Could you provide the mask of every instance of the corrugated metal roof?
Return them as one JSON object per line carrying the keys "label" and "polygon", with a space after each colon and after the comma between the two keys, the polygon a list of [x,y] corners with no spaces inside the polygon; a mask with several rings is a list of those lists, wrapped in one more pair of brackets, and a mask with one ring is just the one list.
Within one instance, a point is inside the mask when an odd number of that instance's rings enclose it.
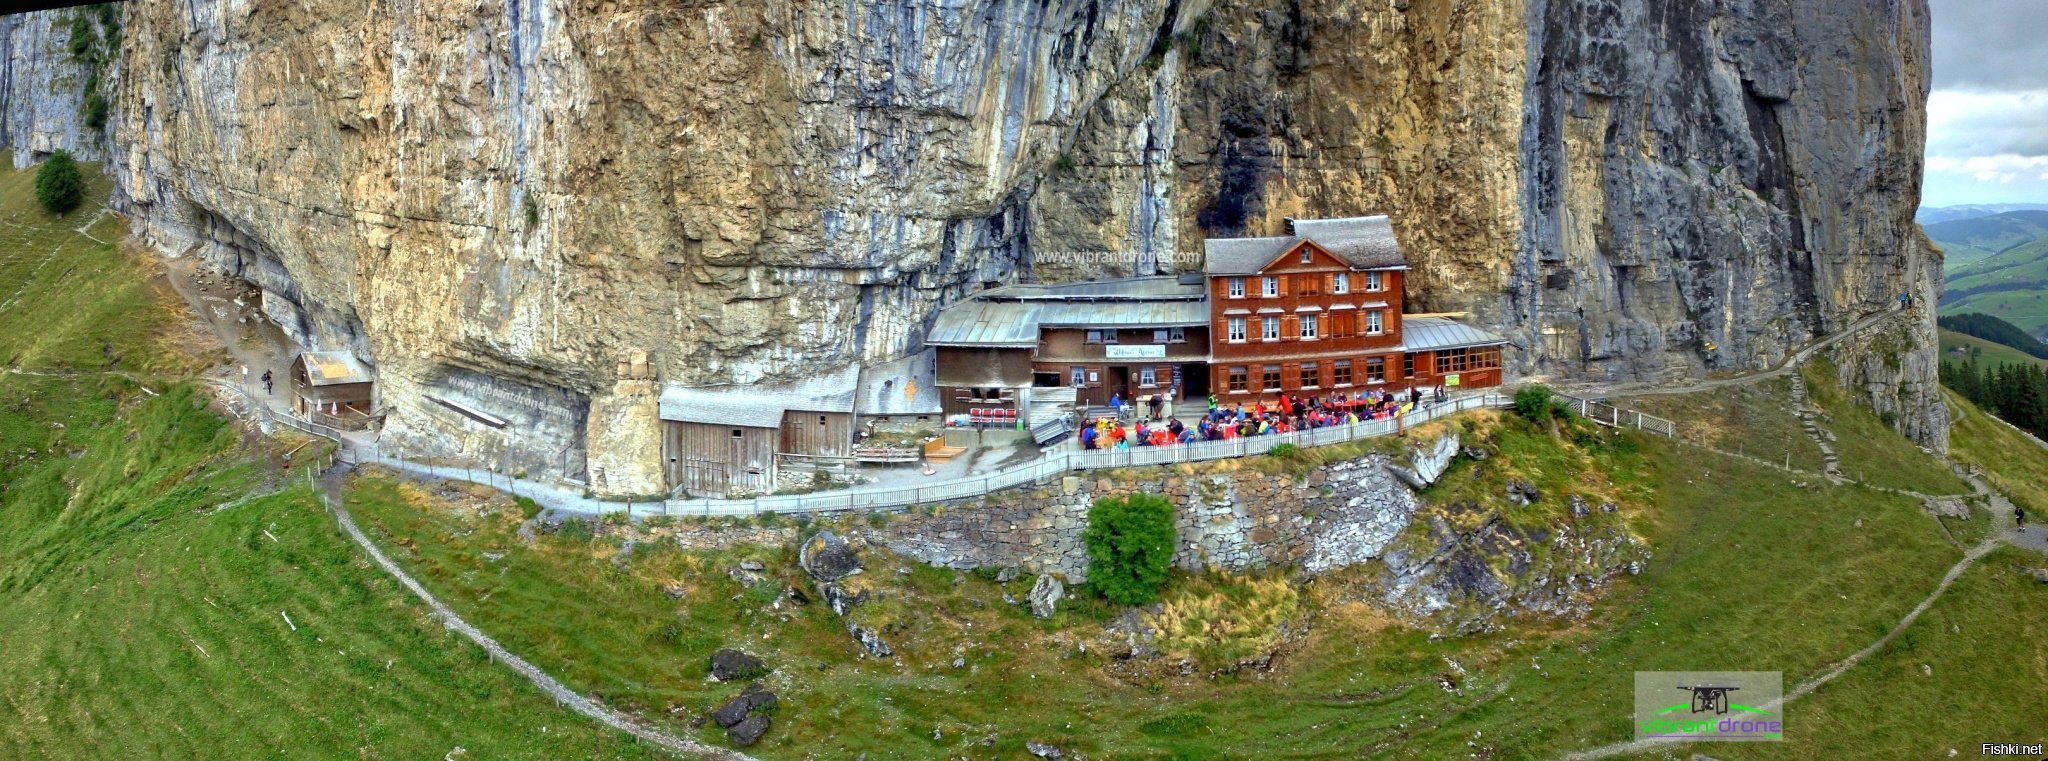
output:
{"label": "corrugated metal roof", "polygon": [[929,349],[922,352],[861,370],[855,410],[864,415],[936,415],[942,411],[936,380],[936,351]]}
{"label": "corrugated metal roof", "polygon": [[1150,277],[1051,285],[1021,284],[990,290],[942,310],[925,338],[927,345],[1026,348],[1037,347],[1041,326],[1090,328],[1099,327],[1142,328],[1206,326],[1209,314],[1204,283],[1184,283],[1173,277]]}
{"label": "corrugated metal roof", "polygon": [[374,382],[374,375],[349,352],[342,351],[302,352],[300,359],[304,365],[311,385],[316,386]]}
{"label": "corrugated metal roof", "polygon": [[1506,339],[1496,334],[1446,318],[1436,317],[1404,318],[1402,325],[1403,343],[1408,351],[1426,351],[1507,343]]}
{"label": "corrugated metal roof", "polygon": [[1386,215],[1360,217],[1293,221],[1293,236],[1205,240],[1205,273],[1212,275],[1243,275],[1257,273],[1300,240],[1309,239],[1359,270],[1404,267],[1406,263]]}
{"label": "corrugated metal roof", "polygon": [[660,401],[661,419],[683,422],[768,428],[780,428],[783,413],[789,410],[850,413],[853,409],[860,371],[858,365],[849,365],[828,374],[795,382],[695,388],[672,386],[664,388]]}

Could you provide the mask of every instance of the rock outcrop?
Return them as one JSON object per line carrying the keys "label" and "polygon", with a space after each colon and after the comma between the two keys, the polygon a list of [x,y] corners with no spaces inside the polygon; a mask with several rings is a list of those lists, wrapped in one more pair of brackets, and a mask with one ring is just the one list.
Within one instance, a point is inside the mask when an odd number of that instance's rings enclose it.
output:
{"label": "rock outcrop", "polygon": [[[658,470],[624,463],[650,451],[643,390],[618,384],[616,358],[647,347],[656,383],[696,385],[793,378],[913,351],[937,308],[991,283],[1191,270],[1202,236],[1276,232],[1288,216],[1390,212],[1411,260],[1410,311],[1462,311],[1514,338],[1513,373],[1649,381],[1772,364],[1796,346],[1914,293],[1933,304],[1940,260],[1914,229],[1928,70],[1926,0],[1696,3],[1692,0],[1210,0],[905,2],[508,0],[497,5],[254,1],[237,4],[122,3],[118,54],[101,83],[113,96],[104,154],[134,231],[172,255],[195,255],[262,288],[264,311],[307,347],[353,350],[378,369],[388,451],[587,479],[607,494],[642,490]],[[18,155],[98,143],[79,128],[63,10],[0,21],[8,66],[0,122]],[[1919,314],[1895,373],[1860,372],[1861,385],[1898,399],[1898,426],[1931,447],[1942,446],[1930,314]],[[465,406],[506,422],[479,426]]]}

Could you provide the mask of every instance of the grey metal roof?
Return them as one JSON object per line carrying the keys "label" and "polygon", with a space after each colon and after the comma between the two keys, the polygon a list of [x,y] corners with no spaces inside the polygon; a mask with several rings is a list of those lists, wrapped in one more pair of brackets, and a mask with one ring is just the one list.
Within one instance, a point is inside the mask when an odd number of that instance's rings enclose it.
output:
{"label": "grey metal roof", "polygon": [[1052,285],[1022,284],[993,289],[941,310],[926,338],[927,345],[1026,348],[1037,347],[1041,326],[1089,328],[1153,328],[1205,326],[1209,318],[1205,283],[1182,283],[1175,277],[1149,277]]}
{"label": "grey metal roof", "polygon": [[855,410],[864,415],[937,415],[942,411],[936,380],[936,350],[928,349],[922,352],[861,369]]}
{"label": "grey metal roof", "polygon": [[1496,334],[1443,317],[1410,317],[1402,320],[1402,338],[1407,351],[1425,351],[1502,344],[1506,343],[1506,339]]}
{"label": "grey metal roof", "polygon": [[1386,215],[1316,220],[1296,220],[1293,224],[1295,235],[1308,239],[1360,269],[1369,269],[1405,266],[1406,262],[1392,229],[1390,219]]}
{"label": "grey metal roof", "polygon": [[693,388],[674,386],[664,388],[659,405],[661,419],[682,422],[767,428],[779,428],[784,413],[789,410],[848,413],[853,410],[860,371],[858,365],[849,365],[827,374],[794,382]]}
{"label": "grey metal roof", "polygon": [[341,351],[309,351],[301,354],[299,358],[304,365],[311,385],[317,387],[342,384],[367,383],[374,381],[374,374],[349,352]]}
{"label": "grey metal roof", "polygon": [[1270,263],[1298,241],[1295,237],[1260,237],[1252,238],[1209,239],[1204,241],[1205,257],[1205,273],[1212,275],[1239,275],[1256,273]]}
{"label": "grey metal roof", "polygon": [[1386,215],[1315,220],[1294,220],[1292,236],[1205,240],[1205,272],[1211,275],[1243,275],[1257,273],[1302,239],[1310,240],[1357,269],[1375,269],[1405,267],[1406,263]]}

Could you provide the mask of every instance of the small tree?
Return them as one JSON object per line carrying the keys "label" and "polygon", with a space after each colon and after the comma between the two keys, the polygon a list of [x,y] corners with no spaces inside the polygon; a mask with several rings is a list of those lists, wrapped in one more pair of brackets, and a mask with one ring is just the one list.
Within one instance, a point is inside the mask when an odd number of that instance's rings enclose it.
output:
{"label": "small tree", "polygon": [[1084,539],[1089,555],[1089,584],[1110,601],[1124,605],[1144,604],[1156,600],[1165,580],[1174,554],[1175,532],[1172,505],[1162,496],[1138,493],[1122,498],[1105,498],[1094,502]]}
{"label": "small tree", "polygon": [[1541,385],[1531,385],[1522,388],[1513,395],[1513,407],[1518,414],[1532,421],[1542,421],[1550,419],[1554,413],[1553,395],[1550,389]]}
{"label": "small tree", "polygon": [[76,162],[67,151],[59,149],[48,158],[38,171],[35,184],[38,203],[51,214],[62,215],[78,207],[85,197],[85,183]]}

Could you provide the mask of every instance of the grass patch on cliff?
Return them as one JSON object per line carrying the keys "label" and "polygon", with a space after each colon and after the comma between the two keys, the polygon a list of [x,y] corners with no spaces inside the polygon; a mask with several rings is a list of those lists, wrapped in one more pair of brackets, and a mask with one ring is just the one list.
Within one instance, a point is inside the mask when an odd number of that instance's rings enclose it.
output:
{"label": "grass patch on cliff", "polygon": [[1878,486],[1913,490],[1928,494],[1961,494],[1970,492],[1970,487],[1938,460],[1886,424],[1877,414],[1853,400],[1848,392],[1835,382],[1835,367],[1823,357],[1801,366],[1800,371],[1805,375],[1809,401],[1829,415],[1820,424],[1836,436],[1831,443],[1839,453],[1842,476]]}
{"label": "grass patch on cliff", "polygon": [[1820,448],[1804,432],[1792,405],[1790,379],[1775,378],[1757,383],[1727,387],[1694,394],[1646,396],[1616,399],[1616,405],[1677,421],[1679,436],[1688,441],[1817,473],[1825,466]]}

